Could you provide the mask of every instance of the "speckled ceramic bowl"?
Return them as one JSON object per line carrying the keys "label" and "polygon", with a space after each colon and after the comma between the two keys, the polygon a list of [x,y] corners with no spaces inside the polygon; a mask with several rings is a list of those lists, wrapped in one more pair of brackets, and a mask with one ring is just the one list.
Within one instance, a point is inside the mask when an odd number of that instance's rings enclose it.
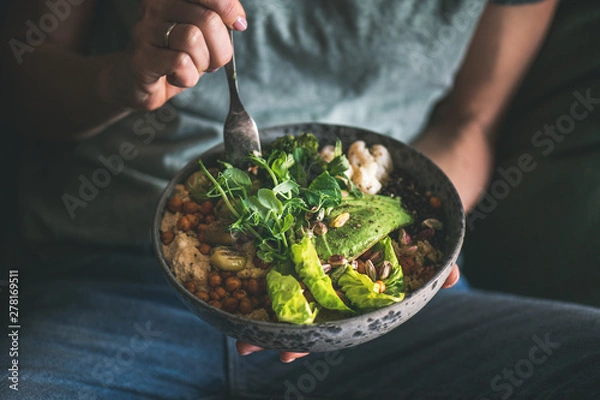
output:
{"label": "speckled ceramic bowl", "polygon": [[[164,275],[186,306],[199,317],[231,337],[266,348],[283,351],[312,352],[333,351],[358,345],[383,335],[405,322],[425,306],[439,290],[449,274],[458,256],[462,243],[465,229],[463,208],[456,190],[441,170],[428,159],[407,145],[388,137],[365,130],[351,127],[309,123],[280,126],[261,130],[261,140],[265,143],[270,143],[276,138],[285,134],[297,135],[304,132],[313,132],[323,144],[334,144],[337,136],[346,145],[358,139],[363,140],[368,144],[384,144],[389,150],[395,163],[418,181],[424,187],[442,199],[445,226],[441,249],[444,254],[443,266],[433,278],[420,289],[409,295],[401,302],[374,311],[338,321],[308,325],[296,325],[249,320],[212,307],[186,290],[173,274],[161,251],[160,227],[166,204],[172,193],[176,184],[184,182],[189,175],[198,170],[197,161],[191,162],[172,179],[159,200],[152,228],[153,247]],[[223,147],[219,145],[200,156],[208,166],[222,156]]]}

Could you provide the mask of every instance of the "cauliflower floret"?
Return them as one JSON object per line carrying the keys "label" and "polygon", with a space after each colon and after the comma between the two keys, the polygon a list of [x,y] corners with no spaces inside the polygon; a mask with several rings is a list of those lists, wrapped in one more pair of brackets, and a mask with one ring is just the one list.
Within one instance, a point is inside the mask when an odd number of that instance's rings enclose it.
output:
{"label": "cauliflower floret", "polygon": [[384,183],[389,179],[389,175],[393,170],[393,162],[390,154],[386,147],[382,145],[377,144],[370,147],[370,152],[372,156],[378,167],[376,173],[376,177],[380,182]]}
{"label": "cauliflower floret", "polygon": [[354,167],[354,173],[352,179],[353,183],[358,187],[361,192],[368,194],[376,194],[381,190],[382,186],[381,182],[376,178],[377,164],[372,162],[365,166],[359,167]]}
{"label": "cauliflower floret", "polygon": [[[331,145],[325,145],[321,150],[319,154],[322,160],[328,163],[330,163],[335,157],[335,146]],[[351,165],[344,173],[347,177],[351,179],[353,174],[353,169]]]}
{"label": "cauliflower floret", "polygon": [[375,194],[380,191],[384,182],[389,178],[389,174],[393,169],[393,165],[391,156],[386,148],[381,145],[374,145],[367,149],[365,141],[355,141],[350,147],[348,151],[348,159],[353,170],[352,179],[353,183],[364,193],[369,194]]}
{"label": "cauliflower floret", "polygon": [[208,289],[207,281],[210,270],[210,257],[201,254],[197,247],[199,243],[198,239],[183,232],[178,232],[171,244],[167,246],[163,246],[163,253],[166,259],[170,261],[174,273],[177,279],[183,283],[194,280],[201,289]]}
{"label": "cauliflower floret", "polygon": [[328,163],[330,163],[335,157],[335,147],[332,145],[327,145],[323,147],[319,153],[320,156],[322,160]]}

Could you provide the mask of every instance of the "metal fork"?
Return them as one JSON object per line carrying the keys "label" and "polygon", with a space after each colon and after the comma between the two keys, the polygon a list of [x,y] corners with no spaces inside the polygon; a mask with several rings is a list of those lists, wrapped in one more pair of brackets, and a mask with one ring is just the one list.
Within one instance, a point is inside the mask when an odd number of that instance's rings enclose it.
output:
{"label": "metal fork", "polygon": [[[230,105],[229,112],[224,125],[224,140],[226,159],[235,166],[240,167],[248,166],[244,159],[251,154],[261,153],[261,148],[258,129],[255,122],[245,109],[239,97],[235,58],[235,51],[229,63],[225,65],[225,70],[228,82],[230,95]],[[233,47],[233,31],[229,30],[230,36]]]}

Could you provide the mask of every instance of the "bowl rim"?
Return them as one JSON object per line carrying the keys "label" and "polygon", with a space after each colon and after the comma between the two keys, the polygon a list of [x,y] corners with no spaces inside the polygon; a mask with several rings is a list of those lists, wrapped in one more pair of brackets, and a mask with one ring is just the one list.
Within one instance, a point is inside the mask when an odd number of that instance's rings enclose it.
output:
{"label": "bowl rim", "polygon": [[371,314],[379,313],[399,306],[418,294],[427,290],[434,290],[432,299],[442,287],[431,288],[436,282],[438,277],[446,273],[448,269],[453,267],[463,245],[466,228],[465,213],[462,202],[454,185],[448,177],[435,163],[422,153],[408,144],[391,136],[360,127],[345,125],[314,122],[301,122],[275,125],[259,129],[261,133],[268,131],[283,131],[287,129],[296,129],[301,126],[318,126],[336,130],[349,129],[363,133],[386,137],[395,142],[410,149],[424,159],[424,162],[446,180],[451,195],[459,206],[458,214],[459,220],[458,238],[450,254],[444,254],[445,264],[421,287],[413,292],[406,294],[400,302],[337,320],[327,321],[308,324],[293,324],[249,319],[214,307],[207,302],[200,300],[188,290],[184,286],[175,276],[162,252],[160,236],[160,229],[168,196],[173,193],[174,188],[190,175],[189,171],[206,153],[215,153],[224,148],[222,142],[211,147],[192,159],[171,178],[159,197],[156,205],[151,227],[152,247],[163,274],[169,283],[177,288],[179,295],[183,295],[190,301],[197,304],[211,312],[231,320],[260,327],[299,331],[330,327],[344,323],[349,323],[366,318]]}

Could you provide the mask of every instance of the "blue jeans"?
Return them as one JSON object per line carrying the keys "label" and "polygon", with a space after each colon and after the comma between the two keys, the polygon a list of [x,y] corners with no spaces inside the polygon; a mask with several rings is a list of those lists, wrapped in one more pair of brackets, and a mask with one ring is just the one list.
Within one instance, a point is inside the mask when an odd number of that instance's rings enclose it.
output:
{"label": "blue jeans", "polygon": [[[160,274],[159,269],[152,257],[113,253],[86,264],[70,274],[34,283],[32,276],[21,272],[19,358],[19,392],[10,389],[11,380],[2,379],[1,399],[374,399],[599,399],[600,392],[600,309],[475,291],[443,291],[415,317],[384,337],[345,351],[311,355],[283,365],[275,352],[267,351],[243,357],[236,353],[233,341],[205,324],[181,305]],[[3,334],[2,352],[10,346]]]}

